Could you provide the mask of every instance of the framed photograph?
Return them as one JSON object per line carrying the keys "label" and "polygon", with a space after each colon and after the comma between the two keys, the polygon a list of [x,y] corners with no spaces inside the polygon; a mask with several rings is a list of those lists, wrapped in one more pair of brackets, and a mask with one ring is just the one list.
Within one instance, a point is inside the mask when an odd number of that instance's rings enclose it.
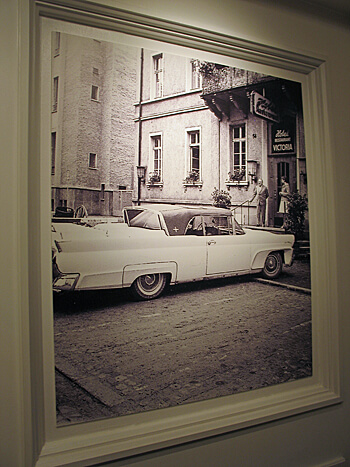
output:
{"label": "framed photograph", "polygon": [[84,4],[84,9],[43,2],[33,5],[33,62],[31,112],[33,119],[30,141],[30,201],[36,208],[30,237],[32,261],[30,275],[32,316],[33,392],[38,410],[36,417],[38,443],[43,446],[37,465],[63,465],[75,462],[103,462],[253,426],[340,402],[333,254],[334,241],[330,218],[332,195],[323,182],[330,170],[325,65],[323,60],[176,23],[103,6]]}

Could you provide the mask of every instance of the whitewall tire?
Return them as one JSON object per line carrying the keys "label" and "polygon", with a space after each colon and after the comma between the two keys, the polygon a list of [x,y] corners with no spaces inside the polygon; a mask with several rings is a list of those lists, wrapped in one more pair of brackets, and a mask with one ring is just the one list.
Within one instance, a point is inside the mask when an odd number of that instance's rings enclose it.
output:
{"label": "whitewall tire", "polygon": [[262,273],[262,276],[267,279],[272,279],[277,278],[280,274],[282,270],[283,263],[281,255],[279,252],[272,252],[267,256]]}
{"label": "whitewall tire", "polygon": [[131,292],[134,298],[144,300],[149,300],[157,298],[163,291],[165,287],[167,282],[167,278],[166,274],[162,273],[152,273],[150,274],[142,275],[135,280],[131,287]]}

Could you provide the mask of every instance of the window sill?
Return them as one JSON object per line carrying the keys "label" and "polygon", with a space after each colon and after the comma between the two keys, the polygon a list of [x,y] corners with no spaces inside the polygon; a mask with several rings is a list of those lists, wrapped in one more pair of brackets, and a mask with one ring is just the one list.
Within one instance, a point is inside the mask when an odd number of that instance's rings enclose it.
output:
{"label": "window sill", "polygon": [[200,190],[202,189],[203,183],[202,181],[196,181],[190,182],[184,181],[183,184],[185,191],[186,191],[188,187],[196,187]]}
{"label": "window sill", "polygon": [[148,183],[146,184],[148,189],[153,188],[161,188],[162,190],[163,186],[163,182],[155,182],[153,183]]}
{"label": "window sill", "polygon": [[225,183],[229,190],[231,186],[232,187],[236,187],[236,186],[240,187],[244,187],[248,188],[249,184],[249,181],[226,181]]}

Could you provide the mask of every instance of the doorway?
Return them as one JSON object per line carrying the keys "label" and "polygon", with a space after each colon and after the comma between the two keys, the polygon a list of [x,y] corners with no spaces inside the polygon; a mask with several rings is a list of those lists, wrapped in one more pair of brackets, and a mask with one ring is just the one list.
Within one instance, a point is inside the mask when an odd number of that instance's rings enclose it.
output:
{"label": "doorway", "polygon": [[296,159],[295,155],[289,155],[280,157],[270,156],[269,171],[269,183],[268,187],[269,193],[268,205],[269,209],[268,216],[270,226],[279,227],[283,226],[283,213],[278,213],[280,201],[281,181],[282,176],[285,176],[287,181],[289,184],[291,193],[295,190],[296,180]]}

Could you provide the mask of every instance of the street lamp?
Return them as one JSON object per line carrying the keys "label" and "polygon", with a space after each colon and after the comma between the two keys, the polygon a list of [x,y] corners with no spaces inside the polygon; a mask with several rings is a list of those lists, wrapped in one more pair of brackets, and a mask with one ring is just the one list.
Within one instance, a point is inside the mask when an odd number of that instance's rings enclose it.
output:
{"label": "street lamp", "polygon": [[137,166],[137,176],[139,180],[144,182],[145,180],[146,167],[144,166]]}

